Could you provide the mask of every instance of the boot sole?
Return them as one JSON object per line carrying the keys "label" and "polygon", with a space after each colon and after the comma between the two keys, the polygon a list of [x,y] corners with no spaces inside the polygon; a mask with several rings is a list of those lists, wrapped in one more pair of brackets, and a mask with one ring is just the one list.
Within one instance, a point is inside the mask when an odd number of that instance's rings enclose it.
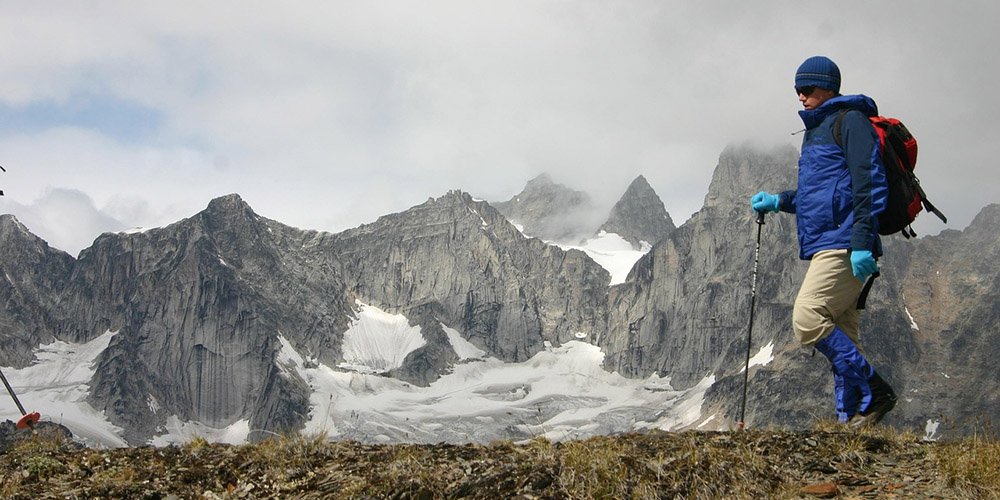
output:
{"label": "boot sole", "polygon": [[851,427],[856,429],[871,426],[880,422],[888,412],[894,408],[896,403],[896,398],[892,398],[883,402],[873,409],[866,415],[859,414],[848,423],[852,426]]}

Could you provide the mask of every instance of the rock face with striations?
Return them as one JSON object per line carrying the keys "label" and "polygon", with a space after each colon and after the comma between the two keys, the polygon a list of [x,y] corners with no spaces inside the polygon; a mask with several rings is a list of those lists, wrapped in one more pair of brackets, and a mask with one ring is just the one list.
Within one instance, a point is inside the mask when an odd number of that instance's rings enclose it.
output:
{"label": "rock face with striations", "polygon": [[276,361],[282,338],[297,348],[329,363],[340,358],[338,337],[345,329],[352,308],[344,281],[308,246],[312,235],[257,216],[237,195],[214,199],[205,211],[171,226],[137,234],[105,234],[81,254],[66,293],[70,317],[85,318],[82,329],[70,335],[80,342],[109,330],[118,332],[98,359],[89,401],[126,429],[126,439],[135,443],[155,434],[170,415],[220,428],[245,418],[253,429],[295,429],[308,411],[308,389],[293,371],[285,371]]}
{"label": "rock face with striations", "polygon": [[644,177],[639,175],[630,185],[624,194],[613,207],[607,220],[600,228],[606,232],[618,234],[628,241],[637,249],[641,249],[643,241],[651,246],[666,237],[676,229],[675,225],[666,210],[662,201]]}
{"label": "rock face with striations", "polygon": [[127,442],[140,443],[159,433],[170,417],[220,428],[246,419],[251,429],[286,431],[300,427],[309,413],[309,389],[294,370],[282,366],[280,353],[286,344],[308,358],[334,367],[342,360],[342,339],[359,301],[406,314],[421,330],[428,343],[410,355],[391,375],[423,385],[435,379],[457,359],[441,326],[447,324],[498,359],[523,361],[544,348],[544,341],[563,342],[577,332],[603,327],[609,275],[582,252],[562,250],[525,237],[490,206],[458,191],[339,235],[299,230],[256,215],[236,194],[213,200],[205,211],[170,226],[139,233],[102,235],[76,259],[51,249],[8,216],[0,222],[0,245],[8,250],[2,263],[7,274],[5,323],[13,328],[17,340],[0,361],[3,365],[28,365],[32,348],[55,338],[82,343],[108,332],[116,332],[97,360],[88,401],[124,429]]}
{"label": "rock face with striations", "polygon": [[374,223],[331,236],[327,243],[340,264],[339,270],[354,286],[354,293],[387,310],[405,312],[409,318],[411,309],[419,310],[413,317],[432,319],[421,327],[440,330],[438,322],[457,329],[472,342],[492,355],[507,361],[522,361],[541,350],[545,340],[559,343],[572,339],[575,332],[592,332],[605,324],[604,308],[610,275],[581,251],[565,251],[532,238],[526,238],[497,211],[487,203],[473,200],[467,193],[453,191],[402,213],[382,217]]}

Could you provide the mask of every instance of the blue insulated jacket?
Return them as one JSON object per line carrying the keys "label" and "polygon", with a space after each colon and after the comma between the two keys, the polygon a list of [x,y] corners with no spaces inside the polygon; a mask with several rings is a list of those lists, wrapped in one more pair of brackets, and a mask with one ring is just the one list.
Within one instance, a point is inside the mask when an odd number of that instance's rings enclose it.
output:
{"label": "blue insulated jacket", "polygon": [[[878,139],[868,117],[877,115],[877,106],[871,98],[863,95],[833,97],[816,109],[798,111],[806,127],[799,161],[797,189],[780,193],[780,207],[782,211],[796,214],[797,228],[801,259],[810,260],[818,251],[834,249],[869,249],[877,256],[881,255],[881,244],[878,234],[878,216],[885,208],[888,191],[884,168],[881,163]],[[850,110],[843,117],[841,135],[843,148],[834,141],[833,127],[837,116],[842,109]]]}

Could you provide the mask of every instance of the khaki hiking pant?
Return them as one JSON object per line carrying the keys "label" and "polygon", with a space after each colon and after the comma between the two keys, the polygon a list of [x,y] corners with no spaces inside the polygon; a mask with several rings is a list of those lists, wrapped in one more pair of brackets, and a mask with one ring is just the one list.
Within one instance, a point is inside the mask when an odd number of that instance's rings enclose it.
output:
{"label": "khaki hiking pant", "polygon": [[801,344],[806,347],[813,347],[816,343],[830,334],[838,326],[860,349],[859,328],[860,311],[855,307],[864,284],[853,275],[848,249],[843,250],[827,250],[819,252],[813,256],[795,302],[793,310],[793,328]]}

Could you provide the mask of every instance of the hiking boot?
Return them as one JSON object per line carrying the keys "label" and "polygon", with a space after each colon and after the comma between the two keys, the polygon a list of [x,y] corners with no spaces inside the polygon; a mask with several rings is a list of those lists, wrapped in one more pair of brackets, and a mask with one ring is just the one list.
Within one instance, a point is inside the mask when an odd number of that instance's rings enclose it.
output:
{"label": "hiking boot", "polygon": [[868,382],[872,393],[872,398],[870,403],[867,408],[850,420],[850,425],[854,428],[859,428],[871,426],[879,423],[888,412],[893,409],[896,403],[897,399],[895,394],[891,387],[875,372]]}

